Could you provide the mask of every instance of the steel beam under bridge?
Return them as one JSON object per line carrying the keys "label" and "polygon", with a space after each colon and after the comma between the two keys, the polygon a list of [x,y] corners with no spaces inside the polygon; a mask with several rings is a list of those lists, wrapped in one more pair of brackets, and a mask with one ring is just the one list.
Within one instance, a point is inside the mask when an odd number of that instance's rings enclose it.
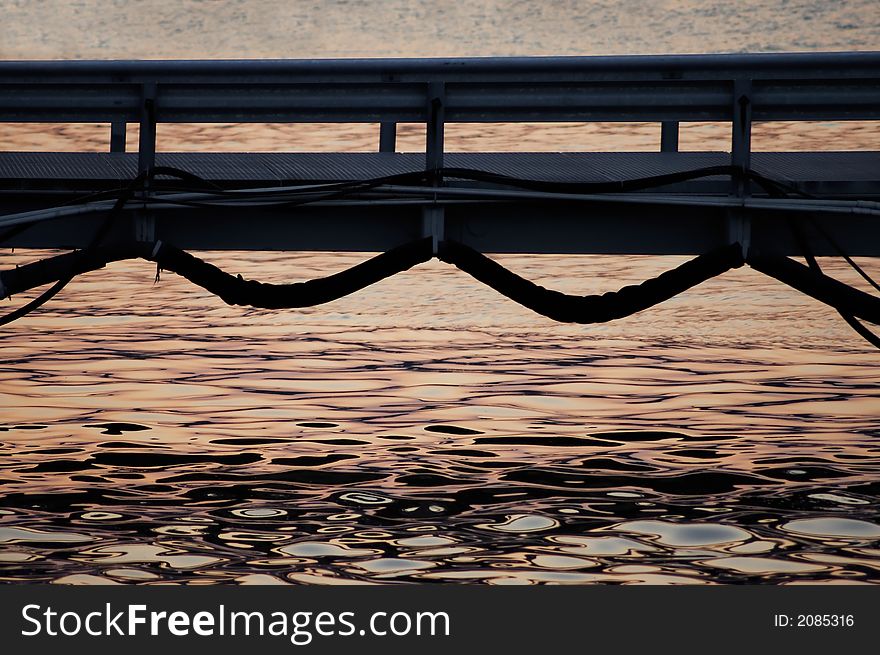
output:
{"label": "steel beam under bridge", "polygon": [[[478,203],[458,202],[443,204],[445,216],[444,237],[461,241],[485,253],[698,254],[739,239],[731,212],[724,208],[629,204],[540,203],[519,201]],[[303,207],[294,210],[170,208],[126,211],[108,237],[117,243],[162,240],[187,250],[262,250],[379,252],[425,236],[423,204],[417,202],[399,203],[377,201],[367,204]],[[812,250],[819,255],[837,255],[837,251],[815,231],[815,225],[832,235],[837,244],[852,256],[880,256],[880,223],[875,216],[815,214],[807,231]],[[86,248],[107,213],[41,222],[6,241],[3,247],[60,248]],[[754,210],[747,213],[750,245],[765,251],[791,255],[802,255],[785,214],[775,211]]]}

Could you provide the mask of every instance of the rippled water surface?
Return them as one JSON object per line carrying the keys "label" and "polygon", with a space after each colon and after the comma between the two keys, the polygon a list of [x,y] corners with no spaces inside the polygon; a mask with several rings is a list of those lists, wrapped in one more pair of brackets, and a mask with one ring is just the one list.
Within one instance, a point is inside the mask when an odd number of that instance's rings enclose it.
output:
{"label": "rippled water surface", "polygon": [[[302,311],[267,312],[233,308],[168,272],[153,286],[154,269],[144,263],[115,264],[77,279],[48,310],[3,331],[0,382],[4,416],[0,532],[3,579],[75,582],[286,582],[397,581],[695,583],[743,581],[880,581],[878,358],[829,310],[747,270],[734,271],[645,313],[599,327],[565,326],[538,318],[440,262],[431,262],[332,304]],[[531,278],[566,291],[597,291],[655,274],[678,260],[659,258],[504,256],[499,260]],[[308,278],[358,262],[361,254],[206,254],[227,269],[274,280]],[[35,255],[15,253],[3,262],[24,261]],[[825,266],[846,279],[846,270],[827,261]]]}
{"label": "rippled water surface", "polygon": [[[154,286],[155,268],[130,261],[79,277],[43,311],[0,330],[0,580],[9,582],[114,583],[342,583],[402,582],[527,583],[880,583],[880,356],[855,336],[833,311],[747,269],[735,270],[644,313],[602,326],[564,326],[536,316],[440,262],[430,262],[343,300],[307,310],[271,312],[234,308],[167,272]],[[196,20],[205,3],[100,3],[68,3],[53,13],[38,3],[1,1],[7,19],[1,57],[295,56],[602,53],[871,48],[878,36],[875,3],[517,3],[387,3],[383,21],[349,3],[290,3],[273,14],[253,10],[258,3],[222,2]],[[657,126],[450,127],[452,149],[656,149]],[[375,146],[375,128],[182,127],[160,134],[160,149],[368,149]],[[682,258],[502,256],[499,261],[536,282],[570,293],[602,292],[655,275]],[[203,253],[230,272],[268,281],[305,280],[351,266],[366,254]],[[756,127],[756,148],[879,148],[877,124]],[[0,140],[7,149],[106,149],[106,127],[3,126]],[[728,127],[696,125],[682,132],[683,147],[724,149]],[[41,252],[0,253],[2,269],[36,259]],[[840,262],[822,261],[829,273],[860,284]],[[403,127],[402,149],[420,148],[422,135]],[[145,38],[140,26],[151,16],[161,38]],[[861,262],[876,277],[877,261]]]}

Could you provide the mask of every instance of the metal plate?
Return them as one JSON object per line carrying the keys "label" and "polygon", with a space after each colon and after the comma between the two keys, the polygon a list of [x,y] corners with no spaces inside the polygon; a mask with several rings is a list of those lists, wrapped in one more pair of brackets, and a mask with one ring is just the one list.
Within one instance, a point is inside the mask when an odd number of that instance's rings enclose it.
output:
{"label": "metal plate", "polygon": [[[159,153],[156,160],[157,165],[171,166],[195,174],[224,186],[274,186],[293,181],[314,182],[363,180],[425,169],[425,158],[423,153]],[[729,163],[729,154],[720,152],[544,153],[446,153],[445,166],[475,169],[533,180],[595,182],[639,178]],[[56,153],[0,152],[0,188],[21,190],[70,189],[93,190],[119,187],[137,174],[137,153]],[[752,168],[770,177],[829,192],[880,194],[880,152],[811,152],[789,153],[756,152],[752,154]],[[677,192],[724,192],[727,181],[723,176],[665,188]]]}

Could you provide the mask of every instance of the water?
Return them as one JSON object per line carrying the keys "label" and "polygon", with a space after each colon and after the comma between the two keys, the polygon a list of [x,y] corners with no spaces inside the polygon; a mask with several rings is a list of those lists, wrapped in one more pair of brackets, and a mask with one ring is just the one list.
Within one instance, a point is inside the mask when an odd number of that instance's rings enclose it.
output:
{"label": "water", "polygon": [[[735,270],[637,316],[599,326],[562,326],[532,314],[436,260],[333,303],[305,310],[273,312],[233,308],[168,272],[153,286],[154,268],[143,262],[118,263],[78,278],[42,311],[0,332],[0,580],[71,583],[297,583],[444,582],[506,584],[575,583],[875,583],[880,581],[880,392],[877,355],[828,309],[750,270]],[[876,8],[870,3],[739,3],[740,11],[712,3],[647,4],[653,22],[633,19],[626,3],[481,3],[480,8],[386,3],[382,21],[358,5],[291,3],[270,17],[246,3],[181,4],[177,9],[116,3],[96,14],[96,2],[64,6],[34,37],[34,3],[2,2],[10,23],[0,56],[298,56],[466,54],[564,54],[600,52],[866,48],[877,42]],[[502,256],[499,261],[540,284],[574,294],[605,291],[655,275],[682,258]],[[297,131],[295,127],[185,126],[165,133],[165,148],[373,148],[373,128]],[[451,135],[452,148],[551,149],[582,139],[601,148],[654,148],[660,130],[557,125],[544,130],[503,126]],[[367,255],[303,253],[204,253],[225,269],[268,281],[306,280],[356,263]],[[0,134],[4,147],[104,149],[105,132],[91,128],[11,126]],[[879,147],[876,125],[801,130],[770,126],[765,147],[812,147],[836,133],[833,147]],[[147,40],[123,29],[83,32],[76,22],[133,24],[150,8],[155,35],[185,29],[186,38]],[[695,126],[692,147],[711,147],[715,126]],[[2,252],[3,269],[37,258],[40,252]],[[859,280],[840,262],[827,260],[822,268],[858,286]],[[745,43],[731,40],[742,23],[750,26]],[[416,150],[421,138],[414,128],[403,140]],[[869,273],[880,275],[876,261],[864,260]],[[279,39],[295,27],[303,39]]]}
{"label": "water", "polygon": [[[5,417],[1,538],[5,580],[88,582],[188,581],[290,582],[381,581],[579,582],[878,581],[879,577],[877,355],[852,336],[832,312],[749,271],[737,270],[641,315],[599,327],[560,326],[534,316],[440,262],[431,262],[341,301],[303,311],[269,312],[232,308],[170,273],[153,288],[153,269],[145,263],[120,263],[78,279],[48,310],[6,330],[0,339],[5,356],[0,376]],[[539,281],[570,292],[606,289],[653,274],[671,261],[641,258],[505,256],[502,262]],[[208,254],[210,259],[246,275],[261,272],[270,280],[303,279],[357,262],[359,254]]]}
{"label": "water", "polygon": [[4,35],[0,48],[2,58],[271,58],[441,56],[553,55],[767,51],[872,50],[880,43],[880,13],[874,0],[743,0],[737,3],[707,0],[556,0],[541,3],[524,0],[486,0],[469,4],[450,0],[289,0],[279,4],[244,0],[180,0],[172,4],[159,0],[119,0],[67,2],[63,0],[2,0]]}

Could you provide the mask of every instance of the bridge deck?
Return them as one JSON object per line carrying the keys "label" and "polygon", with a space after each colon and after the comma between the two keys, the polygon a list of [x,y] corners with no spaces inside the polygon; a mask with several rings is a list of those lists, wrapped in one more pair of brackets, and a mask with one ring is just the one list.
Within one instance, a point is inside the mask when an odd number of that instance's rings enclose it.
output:
{"label": "bridge deck", "polygon": [[[157,153],[156,165],[177,167],[227,187],[269,187],[292,181],[321,182],[347,180],[362,180],[425,169],[424,153]],[[596,182],[637,178],[730,164],[730,154],[722,152],[618,152],[458,153],[445,153],[445,166],[476,169],[533,180]],[[138,174],[138,155],[134,153],[86,153],[0,152],[0,190],[95,190],[121,187]],[[797,186],[805,191],[819,194],[880,196],[880,152],[849,151],[842,152],[752,152],[751,167],[763,175]],[[731,184],[727,178],[717,177],[692,181],[655,190],[680,193],[728,193]],[[7,211],[0,205],[0,215]]]}
{"label": "bridge deck", "polygon": [[[695,254],[731,241],[732,215],[728,208],[670,205],[651,198],[649,204],[555,202],[550,204],[516,201],[446,203],[443,234],[486,252]],[[240,209],[183,207],[144,211],[132,208],[117,225],[115,238],[146,240],[159,238],[186,249],[382,251],[426,234],[425,200],[414,204],[381,202],[366,205],[273,207]],[[188,171],[229,188],[278,186],[285,183],[360,180],[425,169],[424,153],[364,153],[158,153],[156,163]],[[85,192],[122,187],[138,173],[137,153],[37,153],[1,152],[0,157],[0,215],[54,206],[78,198]],[[720,152],[445,153],[445,166],[476,169],[534,180],[597,182],[628,179],[730,164],[729,154]],[[880,152],[752,152],[752,169],[811,193],[854,199],[880,199]],[[47,248],[79,248],[87,246],[104,215],[93,214],[48,220],[6,238],[4,246]],[[873,215],[831,213],[811,216],[852,255],[880,256],[880,221]],[[751,244],[788,255],[802,252],[787,220],[792,213],[749,210]],[[733,191],[729,177],[718,176],[652,189],[651,193],[728,196]],[[837,254],[811,227],[808,235],[817,254]],[[472,182],[449,180],[447,184],[477,186]]]}

